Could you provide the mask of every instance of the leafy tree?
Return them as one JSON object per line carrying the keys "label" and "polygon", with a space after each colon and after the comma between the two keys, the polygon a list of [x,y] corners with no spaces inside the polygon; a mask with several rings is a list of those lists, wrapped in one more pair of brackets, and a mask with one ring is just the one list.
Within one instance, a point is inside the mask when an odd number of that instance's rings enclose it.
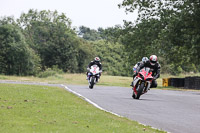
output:
{"label": "leafy tree", "polygon": [[108,27],[107,29],[101,30],[99,28],[102,38],[108,41],[109,42],[120,42],[121,40],[122,35],[123,37],[123,29],[120,25],[116,25],[113,27]]}
{"label": "leafy tree", "polygon": [[0,22],[0,51],[1,49],[0,56],[0,73],[4,74],[13,75],[25,75],[37,73],[36,72],[39,66],[36,62],[38,60],[36,56],[34,55],[25,42],[25,39],[22,33],[21,32],[20,28],[15,25],[7,24],[3,23],[5,22],[4,20]]}
{"label": "leafy tree", "polygon": [[[197,70],[199,66],[199,58],[200,54],[196,51],[200,51],[199,47],[200,39],[199,41],[200,27],[199,21],[200,19],[200,2],[198,1],[181,0],[177,1],[171,0],[162,0],[164,1],[156,0],[146,0],[142,1],[138,0],[125,0],[118,6],[122,7],[126,7],[126,12],[132,12],[138,10],[139,16],[136,25],[132,26],[132,30],[138,27],[138,25],[145,25],[145,23],[149,21],[156,20],[158,25],[155,27],[150,24],[148,30],[153,31],[155,28],[160,30],[155,31],[157,37],[153,37],[150,41],[148,40],[150,44],[152,44],[151,48],[157,47],[158,51],[157,52],[163,62],[162,63],[168,62],[165,64],[171,64],[170,69],[174,71],[184,70],[185,71]],[[132,42],[135,44],[136,39],[131,38]],[[126,44],[130,47],[132,45],[129,43]],[[140,27],[140,30],[143,31],[144,29]],[[146,38],[146,35],[142,39]],[[162,70],[167,70],[166,68]],[[149,36],[152,38],[152,35]],[[175,72],[170,71],[173,73]]]}
{"label": "leafy tree", "polygon": [[102,62],[103,69],[104,73],[106,73],[110,75],[117,75],[128,76],[133,71],[128,71],[133,69],[131,67],[133,66],[128,66],[127,61],[127,55],[125,51],[124,53],[124,46],[122,44],[118,43],[108,42],[104,40],[101,40],[97,41],[91,42],[92,47],[96,50],[96,52],[95,56],[99,56],[101,58]]}
{"label": "leafy tree", "polygon": [[[55,12],[47,11],[42,11],[38,12],[37,10],[28,10],[30,11],[26,14],[22,14],[19,20],[18,21],[19,25],[25,29],[25,36],[27,37],[29,44],[39,55],[40,56],[43,70],[47,68],[51,68],[56,65],[57,65],[59,69],[61,69],[66,72],[82,72],[83,70],[81,64],[85,59],[86,61],[88,56],[84,49],[82,50],[84,43],[79,39],[75,33],[75,31],[71,29],[71,21],[63,14],[59,15],[56,10]],[[84,58],[80,57],[84,54],[86,58]]]}
{"label": "leafy tree", "polygon": [[89,28],[84,26],[80,26],[79,28],[78,35],[84,39],[89,41],[93,41],[102,39],[99,33],[97,33],[99,32],[93,29],[91,29]]}
{"label": "leafy tree", "polygon": [[99,26],[98,30],[91,29],[87,27],[83,26],[79,27],[79,30],[77,31],[79,36],[86,40],[91,41],[95,41],[104,39],[105,40],[115,42],[119,41],[121,39],[119,39],[121,35],[122,31],[122,27],[120,25],[116,25],[113,27],[109,27],[105,29],[104,29],[100,27]]}
{"label": "leafy tree", "polygon": [[[90,48],[94,49],[91,60],[92,59],[96,56],[98,56],[101,58],[104,72],[110,75],[121,75],[126,76],[132,74],[132,66],[128,66],[127,59],[127,52],[125,52],[125,49],[123,45],[121,44],[122,28],[122,27],[118,25],[114,27],[110,27],[106,29],[100,28],[97,29],[99,30],[93,30],[84,26],[80,27],[79,37],[80,36],[84,39],[90,43]],[[84,36],[84,35],[87,35],[94,39],[89,39]]]}
{"label": "leafy tree", "polygon": [[159,51],[157,45],[153,43],[155,39],[157,39],[162,27],[159,21],[154,19],[150,20],[144,20],[140,23],[135,26],[132,25],[132,23],[127,24],[126,27],[123,32],[123,36],[122,41],[128,53],[129,57],[129,61],[132,66],[142,59],[142,57],[148,57],[152,54],[154,54],[159,55]]}

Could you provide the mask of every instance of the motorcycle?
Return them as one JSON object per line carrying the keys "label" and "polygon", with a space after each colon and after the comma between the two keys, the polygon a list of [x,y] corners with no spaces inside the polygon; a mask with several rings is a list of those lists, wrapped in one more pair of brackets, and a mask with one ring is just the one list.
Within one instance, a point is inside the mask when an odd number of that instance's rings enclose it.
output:
{"label": "motorcycle", "polygon": [[146,68],[148,67],[141,69],[139,73],[136,76],[133,81],[133,93],[132,95],[133,99],[139,99],[141,95],[146,94],[149,89],[151,85],[153,80],[152,73],[150,69],[151,68]]}
{"label": "motorcycle", "polygon": [[100,73],[102,72],[97,65],[95,65],[91,66],[91,70],[90,68],[88,75],[89,79],[88,77],[89,87],[91,89],[93,89],[94,86],[98,81],[100,77]]}

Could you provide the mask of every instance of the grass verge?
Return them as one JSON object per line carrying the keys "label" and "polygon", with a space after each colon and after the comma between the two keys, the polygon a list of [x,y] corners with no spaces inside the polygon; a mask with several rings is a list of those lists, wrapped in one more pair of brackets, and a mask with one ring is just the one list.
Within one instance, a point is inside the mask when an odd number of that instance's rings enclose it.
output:
{"label": "grass verge", "polygon": [[[86,79],[86,75],[84,74],[74,74],[64,73],[66,74],[61,74],[54,76],[50,76],[46,78],[41,78],[30,76],[23,77],[19,76],[10,76],[0,75],[0,80],[12,80],[23,81],[38,82],[42,82],[54,84],[72,84],[87,85],[88,83],[88,81]],[[113,76],[106,75],[102,75],[100,80],[98,84],[98,85],[111,86],[117,86],[126,87],[130,87],[130,85],[132,81],[132,77]],[[162,80],[160,79],[159,79],[157,80]]]}
{"label": "grass verge", "polygon": [[151,133],[163,133],[163,131],[159,131],[148,126],[144,126],[136,122],[107,113],[94,107],[90,104],[85,101],[61,88],[44,86],[28,85],[4,84],[0,84],[0,104],[1,102],[0,111],[0,117],[1,115],[0,124],[0,132],[5,133],[31,133],[35,132],[40,133],[100,133],[144,133],[142,132]]}
{"label": "grass verge", "polygon": [[[66,73],[64,74],[57,74],[53,76],[50,76],[46,78],[40,78],[32,76],[10,76],[0,75],[0,80],[12,80],[21,81],[38,82],[42,82],[54,84],[69,84],[84,85],[88,85],[88,81],[86,79],[86,75],[84,74],[74,74]],[[106,75],[102,75],[100,80],[98,84],[96,85],[110,86],[114,86],[129,87],[133,79],[132,78],[132,77],[113,76]],[[161,74],[161,77],[157,79],[158,86],[157,89],[177,90],[182,90],[186,91],[187,89],[179,88],[171,87],[172,86],[167,87],[163,87],[162,84],[162,79],[165,78],[174,77],[172,78],[177,78],[189,76],[200,76],[200,73],[196,73],[198,74],[183,75],[183,74],[179,76],[173,76],[166,74]],[[187,90],[190,90],[191,92],[191,88]],[[154,87],[153,89],[155,89]]]}

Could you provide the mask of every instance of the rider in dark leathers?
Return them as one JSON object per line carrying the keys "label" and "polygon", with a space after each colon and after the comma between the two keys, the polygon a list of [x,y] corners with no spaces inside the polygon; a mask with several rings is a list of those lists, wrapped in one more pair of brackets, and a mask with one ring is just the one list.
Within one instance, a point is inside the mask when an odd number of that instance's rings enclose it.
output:
{"label": "rider in dark leathers", "polygon": [[[87,68],[91,68],[92,65],[97,65],[98,66],[100,70],[102,70],[102,66],[99,58],[99,60],[98,59],[94,59],[94,61],[91,61],[89,64]],[[98,58],[99,57],[96,57],[94,58]]]}
{"label": "rider in dark leathers", "polygon": [[154,78],[153,80],[150,88],[156,88],[157,86],[157,84],[156,79],[160,77],[160,69],[161,67],[158,61],[157,60],[157,56],[155,55],[151,55],[148,61],[144,62],[141,62],[137,68],[136,71],[136,76],[140,70],[145,67],[149,67],[151,69],[153,78]]}
{"label": "rider in dark leathers", "polygon": [[[143,57],[142,60],[143,61],[141,61],[136,64],[135,65],[133,68],[133,81],[134,79],[136,75],[136,71],[137,67],[142,63],[140,62],[145,62],[149,60],[147,57]],[[133,86],[133,82],[132,80],[130,87],[131,86]]]}
{"label": "rider in dark leathers", "polygon": [[133,68],[133,73],[134,71],[133,78],[134,80],[134,77],[137,75],[135,75],[137,67],[139,66],[141,62],[145,62],[149,60],[147,57],[143,57],[142,60],[143,61],[141,61],[136,64],[135,65]]}
{"label": "rider in dark leathers", "polygon": [[[95,57],[94,60],[89,63],[87,69],[89,71],[90,70],[92,65],[97,65],[98,66],[100,71],[102,71],[102,66],[100,60],[100,58],[99,57]],[[88,71],[86,74],[87,76],[87,81],[89,77],[88,76]],[[101,72],[99,75],[101,76]],[[99,78],[100,78],[100,77],[99,76]]]}

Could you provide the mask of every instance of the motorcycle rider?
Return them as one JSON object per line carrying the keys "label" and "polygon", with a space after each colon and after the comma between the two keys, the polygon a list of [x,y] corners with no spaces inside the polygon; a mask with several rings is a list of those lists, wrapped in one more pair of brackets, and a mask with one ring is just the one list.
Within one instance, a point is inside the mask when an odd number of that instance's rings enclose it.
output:
{"label": "motorcycle rider", "polygon": [[161,67],[157,59],[157,56],[155,55],[151,55],[148,61],[144,62],[141,62],[137,68],[136,71],[135,75],[137,75],[140,70],[145,67],[149,67],[150,68],[152,72],[153,80],[150,88],[156,88],[157,86],[157,84],[156,79],[160,77],[160,69]]}
{"label": "motorcycle rider", "polygon": [[[141,64],[141,62],[147,62],[149,60],[148,57],[144,57],[143,56],[142,61],[139,61],[138,64],[137,62],[133,68],[133,74],[134,72],[133,77],[133,81],[136,75],[136,71],[137,67]],[[133,86],[133,82],[132,81],[130,86]]]}
{"label": "motorcycle rider", "polygon": [[133,78],[134,80],[134,76],[137,68],[141,63],[141,62],[145,62],[149,60],[147,57],[143,57],[142,60],[143,61],[141,61],[136,64],[135,65],[133,68],[134,73]]}
{"label": "motorcycle rider", "polygon": [[[102,71],[102,66],[100,60],[100,58],[99,57],[95,57],[93,61],[90,62],[87,68],[87,74],[86,72],[87,77],[86,80],[90,79],[89,78],[88,71],[90,71],[92,65],[97,65],[98,66],[100,71]],[[101,73],[98,75],[100,75],[99,78],[100,80]],[[98,81],[97,80],[97,82],[98,82]]]}

